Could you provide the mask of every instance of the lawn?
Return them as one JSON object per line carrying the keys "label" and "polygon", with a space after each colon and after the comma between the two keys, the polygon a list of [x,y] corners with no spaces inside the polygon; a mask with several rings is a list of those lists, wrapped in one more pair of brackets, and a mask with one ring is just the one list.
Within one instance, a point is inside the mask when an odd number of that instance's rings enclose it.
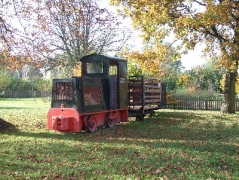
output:
{"label": "lawn", "polygon": [[50,102],[45,99],[35,99],[0,99],[0,117],[13,125],[10,129],[0,132],[0,179],[94,179],[128,179],[126,180],[162,179],[239,179],[239,113],[228,115],[213,111],[184,111],[165,109],[157,111],[154,117],[146,119],[142,122],[131,121],[127,123],[118,124],[112,129],[100,127],[95,133],[89,133],[85,132],[70,134],[65,134],[52,131],[46,129],[46,118],[47,112],[50,106]]}

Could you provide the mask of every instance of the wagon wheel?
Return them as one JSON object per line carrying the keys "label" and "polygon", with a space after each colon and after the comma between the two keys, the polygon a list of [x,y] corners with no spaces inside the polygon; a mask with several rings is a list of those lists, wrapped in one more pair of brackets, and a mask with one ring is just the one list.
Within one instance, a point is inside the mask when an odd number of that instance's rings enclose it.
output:
{"label": "wagon wheel", "polygon": [[152,109],[152,112],[151,110],[149,116],[152,117],[153,117],[155,113]]}
{"label": "wagon wheel", "polygon": [[120,117],[119,112],[112,112],[108,114],[107,113],[105,120],[105,125],[110,128],[114,127],[114,126],[118,121],[119,123]]}
{"label": "wagon wheel", "polygon": [[136,121],[143,121],[144,119],[144,115],[138,115],[140,116],[136,116]]}
{"label": "wagon wheel", "polygon": [[96,117],[92,116],[88,118],[86,122],[86,126],[88,131],[91,132],[95,132],[97,129],[97,121]]}

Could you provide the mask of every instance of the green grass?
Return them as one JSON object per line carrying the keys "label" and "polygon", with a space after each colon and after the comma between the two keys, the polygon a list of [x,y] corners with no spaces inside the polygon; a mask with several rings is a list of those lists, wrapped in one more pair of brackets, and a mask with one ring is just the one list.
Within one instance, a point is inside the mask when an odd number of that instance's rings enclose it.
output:
{"label": "green grass", "polygon": [[16,127],[4,132],[0,132],[0,179],[118,179],[191,179],[239,179],[239,114],[223,115],[218,112],[198,111],[158,110],[153,118],[140,122],[131,121],[127,123],[118,124],[112,129],[104,128],[100,128],[94,133],[84,133],[64,134],[46,130],[46,116],[50,106],[50,102],[45,102],[41,99],[0,99],[0,118],[1,118],[15,125]]}

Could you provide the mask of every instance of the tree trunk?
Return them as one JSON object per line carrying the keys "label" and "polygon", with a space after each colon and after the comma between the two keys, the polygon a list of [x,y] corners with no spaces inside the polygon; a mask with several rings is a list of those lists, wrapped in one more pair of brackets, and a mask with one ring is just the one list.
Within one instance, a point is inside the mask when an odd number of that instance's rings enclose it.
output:
{"label": "tree trunk", "polygon": [[236,99],[235,85],[237,76],[237,72],[227,72],[226,75],[225,84],[224,89],[222,102],[221,107],[221,112],[230,113],[235,113],[235,97]]}

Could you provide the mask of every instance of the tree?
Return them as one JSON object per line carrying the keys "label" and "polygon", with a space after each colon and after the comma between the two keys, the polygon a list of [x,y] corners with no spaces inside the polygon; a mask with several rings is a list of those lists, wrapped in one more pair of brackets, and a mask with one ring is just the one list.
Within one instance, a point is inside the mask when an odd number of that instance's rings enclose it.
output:
{"label": "tree", "polygon": [[177,82],[180,75],[183,69],[182,63],[180,59],[178,59],[173,61],[171,60],[167,60],[166,62],[162,63],[161,68],[164,72],[163,72],[164,74],[162,78],[162,80],[167,86],[167,90],[173,90],[177,89]]}
{"label": "tree", "polygon": [[[10,69],[17,69],[21,67],[21,66],[30,62],[29,53],[29,48],[26,48],[27,46],[29,47],[29,45],[25,43],[25,39],[29,39],[28,37],[23,34],[25,33],[21,33],[20,30],[13,26],[13,24],[17,24],[21,25],[21,18],[19,12],[25,13],[25,10],[23,10],[22,6],[24,2],[22,1],[12,0],[2,0],[0,3],[0,68],[4,67]],[[25,47],[24,51],[21,50]],[[18,49],[17,47],[22,47]],[[23,15],[23,19],[25,19]]]}
{"label": "tree", "polygon": [[115,5],[122,5],[125,10],[125,14],[133,19],[135,26],[143,31],[145,39],[156,38],[162,39],[168,36],[170,32],[174,32],[176,38],[182,42],[187,49],[193,49],[197,43],[206,42],[206,47],[205,51],[212,56],[220,54],[219,66],[223,66],[227,69],[222,107],[226,113],[235,113],[235,85],[237,74],[239,55],[239,0],[194,0],[188,1],[180,0],[176,1],[164,0],[154,1],[150,0],[148,1],[140,0],[136,1],[130,0],[111,0],[111,3]]}
{"label": "tree", "polygon": [[171,62],[175,60],[178,56],[178,52],[177,54],[170,45],[156,42],[155,42],[147,44],[143,49],[142,52],[125,50],[120,56],[124,57],[128,60],[129,68],[129,74],[132,75],[140,75],[138,74],[145,75],[152,75],[161,78],[166,74],[165,70],[161,67],[166,61]]}
{"label": "tree", "polygon": [[222,90],[220,86],[220,82],[225,72],[225,68],[217,67],[218,62],[215,60],[211,59],[206,63],[202,65],[195,68],[194,68],[197,73],[197,81],[201,88],[202,89],[208,90],[216,92],[222,92]]}
{"label": "tree", "polygon": [[[208,62],[202,65],[194,67],[193,69],[185,71],[186,72],[182,73],[180,81],[178,83],[182,85],[190,87],[194,87],[196,89],[205,90],[213,92],[221,92],[221,87],[220,82],[222,78],[222,77],[225,72],[224,68],[217,68],[217,61],[215,60],[209,60]],[[187,81],[184,80],[188,79],[187,80]]]}
{"label": "tree", "polygon": [[11,82],[10,82],[7,72],[1,69],[0,70],[0,92],[3,90],[5,90],[9,87]]}
{"label": "tree", "polygon": [[6,42],[2,48],[1,52],[8,52],[7,57],[15,56],[30,58],[31,62],[23,61],[23,64],[27,63],[34,67],[38,67],[46,64],[53,66],[59,66],[72,68],[82,56],[93,53],[100,53],[98,54],[113,52],[120,50],[129,37],[129,31],[125,28],[120,28],[120,24],[114,15],[106,9],[98,7],[97,0],[72,0],[68,1],[56,0],[38,1],[40,0],[27,1],[16,0],[12,1],[6,1],[2,10],[6,15],[1,17],[5,19],[9,18],[8,23],[15,21],[17,21],[18,27],[7,26],[2,42]]}
{"label": "tree", "polygon": [[181,58],[180,54],[177,51],[177,50],[170,45],[168,45],[167,52],[168,50],[168,55],[166,61],[162,62],[160,65],[160,67],[163,73],[162,80],[167,86],[167,90],[173,90],[177,89],[177,83],[178,79],[184,68],[182,65]]}

